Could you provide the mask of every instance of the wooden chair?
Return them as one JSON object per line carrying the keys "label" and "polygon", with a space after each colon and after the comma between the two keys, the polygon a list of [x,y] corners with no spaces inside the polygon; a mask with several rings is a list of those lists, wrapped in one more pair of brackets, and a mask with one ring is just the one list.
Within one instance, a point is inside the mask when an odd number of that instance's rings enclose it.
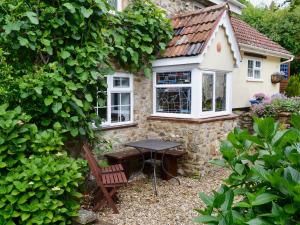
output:
{"label": "wooden chair", "polygon": [[103,193],[104,197],[96,204],[93,210],[96,211],[103,207],[107,204],[113,209],[114,213],[119,213],[113,198],[117,193],[117,189],[127,184],[127,179],[125,175],[124,170],[121,164],[118,164],[103,168],[99,167],[97,162],[91,152],[88,144],[84,142],[83,147],[84,155],[89,165],[91,171],[96,180],[99,190]]}

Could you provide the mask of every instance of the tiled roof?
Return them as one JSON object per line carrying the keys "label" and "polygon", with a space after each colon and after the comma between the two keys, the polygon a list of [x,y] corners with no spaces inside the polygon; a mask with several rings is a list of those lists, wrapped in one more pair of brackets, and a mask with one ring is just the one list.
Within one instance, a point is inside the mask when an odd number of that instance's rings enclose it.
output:
{"label": "tiled roof", "polygon": [[286,54],[291,55],[291,53],[278,44],[270,40],[269,38],[262,34],[245,22],[235,17],[231,17],[231,22],[233,26],[237,40],[239,44],[244,44],[259,48],[273,51]]}
{"label": "tiled roof", "polygon": [[161,57],[163,58],[167,58],[185,56],[192,56],[196,55],[201,54],[204,48],[206,42],[209,38],[214,29],[223,13],[226,9],[226,4],[221,4],[215,6],[204,8],[195,12],[179,15],[172,18],[172,24],[174,29],[174,33],[173,38],[168,45],[166,50]]}

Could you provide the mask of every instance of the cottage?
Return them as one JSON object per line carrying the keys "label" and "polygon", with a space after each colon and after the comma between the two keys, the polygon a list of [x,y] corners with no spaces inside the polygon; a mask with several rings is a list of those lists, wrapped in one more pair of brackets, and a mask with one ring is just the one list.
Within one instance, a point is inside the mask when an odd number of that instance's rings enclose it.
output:
{"label": "cottage", "polygon": [[[180,173],[191,174],[208,168],[207,161],[217,154],[219,140],[224,138],[236,125],[238,116],[233,113],[234,109],[249,107],[249,99],[257,92],[262,92],[271,95],[279,92],[279,84],[271,83],[271,73],[279,72],[282,61],[292,60],[293,56],[279,45],[273,42],[250,26],[238,19],[230,15],[232,11],[239,14],[242,7],[236,0],[232,0],[227,4],[212,5],[223,1],[157,1],[162,7],[167,5],[169,13],[176,9],[181,13],[172,17],[172,23],[174,30],[174,35],[166,50],[153,64],[153,75],[150,79],[142,75],[133,75],[123,71],[107,77],[107,107],[96,107],[96,112],[104,118],[100,137],[111,142],[115,151],[120,149],[125,142],[148,138],[159,138],[163,139],[181,141],[188,154],[181,164]],[[119,10],[126,1],[114,1]],[[198,10],[182,13],[183,10]]]}

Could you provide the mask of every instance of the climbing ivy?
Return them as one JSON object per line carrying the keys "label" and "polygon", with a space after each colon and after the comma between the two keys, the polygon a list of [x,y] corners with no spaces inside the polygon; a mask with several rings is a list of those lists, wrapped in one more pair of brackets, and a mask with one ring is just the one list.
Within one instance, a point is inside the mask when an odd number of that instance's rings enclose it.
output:
{"label": "climbing ivy", "polygon": [[0,95],[1,100],[9,103],[11,107],[22,106],[23,111],[30,115],[32,119],[39,127],[52,128],[55,123],[59,123],[65,130],[66,134],[74,136],[83,135],[93,136],[90,121],[96,119],[93,113],[93,106],[96,88],[105,89],[105,76],[112,74],[116,66],[120,66],[124,69],[133,72],[144,70],[146,74],[150,73],[151,62],[165,47],[171,36],[171,26],[163,11],[149,1],[134,0],[124,12],[114,12],[105,0],[59,0],[51,1],[41,0],[37,1],[33,0],[20,1],[6,0],[0,2],[0,45],[5,53],[5,63],[12,67],[9,77],[0,70],[0,84],[4,80],[8,86],[2,86],[4,95]]}

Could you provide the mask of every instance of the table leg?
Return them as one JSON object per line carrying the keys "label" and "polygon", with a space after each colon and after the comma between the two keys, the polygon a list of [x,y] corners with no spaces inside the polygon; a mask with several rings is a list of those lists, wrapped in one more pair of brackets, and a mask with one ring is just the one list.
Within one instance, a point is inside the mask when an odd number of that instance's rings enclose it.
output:
{"label": "table leg", "polygon": [[157,183],[156,168],[156,152],[154,152],[154,160],[152,156],[153,152],[151,150],[151,162],[153,159],[154,164],[153,165],[153,182],[154,192],[156,196],[158,195],[157,190]]}
{"label": "table leg", "polygon": [[[168,151],[166,150],[165,150],[162,157],[162,163],[161,161],[162,167],[162,169],[164,173],[168,176],[170,177],[168,178],[174,178],[178,183],[180,186],[180,180],[176,177],[174,176],[170,173],[168,171],[165,167],[164,165],[164,161],[165,153]],[[176,169],[177,171],[177,168]]]}

